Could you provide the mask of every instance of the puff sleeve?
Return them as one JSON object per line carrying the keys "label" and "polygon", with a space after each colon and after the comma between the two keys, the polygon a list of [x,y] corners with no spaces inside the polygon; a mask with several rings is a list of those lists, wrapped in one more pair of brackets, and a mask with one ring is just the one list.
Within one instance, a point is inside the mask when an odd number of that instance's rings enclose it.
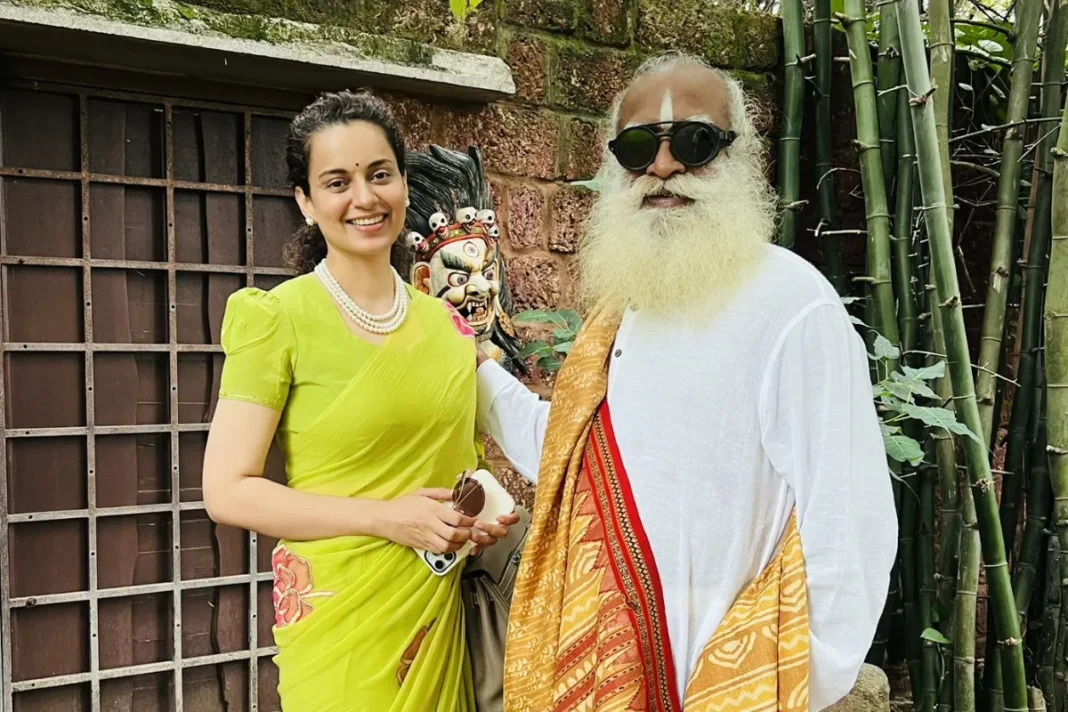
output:
{"label": "puff sleeve", "polygon": [[277,297],[260,289],[246,288],[233,293],[228,299],[221,332],[221,342],[225,358],[221,379],[219,398],[255,403],[279,411],[283,409],[288,398],[295,352],[295,336],[292,323]]}

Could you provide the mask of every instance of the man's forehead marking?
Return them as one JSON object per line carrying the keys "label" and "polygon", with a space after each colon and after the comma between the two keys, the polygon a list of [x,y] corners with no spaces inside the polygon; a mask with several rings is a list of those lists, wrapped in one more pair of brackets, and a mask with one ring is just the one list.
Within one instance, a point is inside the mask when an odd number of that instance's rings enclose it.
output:
{"label": "man's forehead marking", "polygon": [[665,123],[672,121],[674,117],[671,89],[665,88],[660,107],[660,121]]}

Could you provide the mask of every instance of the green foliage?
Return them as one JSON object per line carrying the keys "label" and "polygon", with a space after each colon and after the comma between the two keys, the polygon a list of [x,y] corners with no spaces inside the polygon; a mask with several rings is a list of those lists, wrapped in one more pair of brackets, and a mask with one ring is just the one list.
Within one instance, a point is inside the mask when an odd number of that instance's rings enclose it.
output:
{"label": "green foliage", "polygon": [[921,637],[924,640],[940,645],[951,645],[952,641],[947,638],[938,631],[932,628],[927,628],[922,632]]}
{"label": "green foliage", "polygon": [[460,22],[465,21],[469,14],[477,8],[481,4],[482,0],[450,0],[450,9],[455,19]]}
{"label": "green foliage", "polygon": [[560,369],[566,356],[570,353],[572,345],[582,325],[582,318],[574,310],[564,309],[555,311],[549,310],[533,310],[520,313],[513,318],[514,323],[552,327],[551,338],[535,340],[523,346],[516,358],[521,361],[535,356],[537,368],[548,373],[554,373]]}
{"label": "green foliage", "polygon": [[929,428],[940,428],[952,433],[969,437],[979,442],[978,436],[957,420],[953,412],[938,406],[922,405],[916,402],[917,398],[937,400],[937,395],[927,383],[942,377],[945,373],[945,361],[940,361],[920,369],[902,365],[899,369],[891,371],[888,363],[900,360],[900,350],[879,334],[873,344],[873,353],[868,355],[877,365],[876,371],[881,377],[873,386],[873,394],[880,420],[880,424],[887,455],[895,461],[917,465],[924,460],[924,452],[920,442],[904,433],[902,425],[907,420],[917,421]]}

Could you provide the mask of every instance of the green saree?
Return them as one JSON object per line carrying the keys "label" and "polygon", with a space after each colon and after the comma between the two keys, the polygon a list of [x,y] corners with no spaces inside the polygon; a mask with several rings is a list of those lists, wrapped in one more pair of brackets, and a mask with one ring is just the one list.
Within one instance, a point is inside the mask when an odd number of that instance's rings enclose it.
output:
{"label": "green saree", "polygon": [[[285,454],[289,486],[302,492],[389,500],[424,487],[452,487],[457,473],[477,465],[474,425],[475,399],[475,343],[461,318],[444,303],[413,291],[406,322],[378,347],[352,334],[323,287],[313,275],[304,275],[269,291],[241,289],[228,302],[222,333],[225,361],[219,398],[254,402],[283,412],[276,437]],[[276,659],[280,674],[279,690],[284,712],[372,711],[377,712],[473,712],[474,706],[460,595],[460,565],[441,578],[431,573],[411,549],[381,539],[354,536],[306,542],[281,541],[273,552]]]}

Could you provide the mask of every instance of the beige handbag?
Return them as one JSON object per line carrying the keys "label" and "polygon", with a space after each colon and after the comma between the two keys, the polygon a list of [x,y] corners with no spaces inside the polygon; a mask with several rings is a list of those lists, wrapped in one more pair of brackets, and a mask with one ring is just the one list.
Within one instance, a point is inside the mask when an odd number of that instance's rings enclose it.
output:
{"label": "beige handbag", "polygon": [[520,518],[518,523],[510,527],[508,536],[483,552],[476,558],[467,563],[461,581],[461,590],[464,608],[468,652],[472,666],[477,712],[503,712],[503,674],[505,643],[511,600],[522,551],[530,526],[531,517],[528,511],[517,505],[516,512]]}

